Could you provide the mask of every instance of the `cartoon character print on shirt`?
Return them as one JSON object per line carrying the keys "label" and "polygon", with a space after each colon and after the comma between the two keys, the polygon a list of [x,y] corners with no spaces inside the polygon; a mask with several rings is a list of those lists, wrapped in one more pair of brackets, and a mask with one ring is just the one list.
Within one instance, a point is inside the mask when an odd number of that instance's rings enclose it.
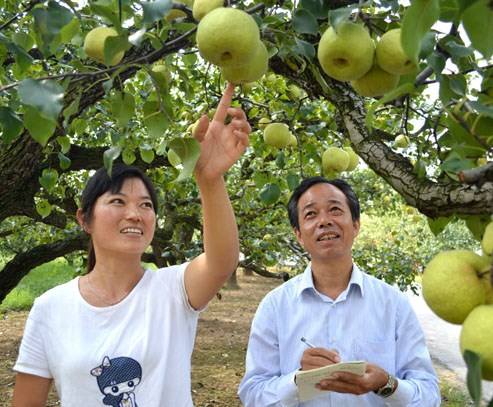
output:
{"label": "cartoon character print on shirt", "polygon": [[134,388],[140,383],[142,375],[142,369],[139,363],[132,358],[124,357],[118,357],[111,359],[106,355],[101,364],[90,371],[91,375],[96,377],[99,388],[104,396],[102,401],[104,405],[115,407],[138,407],[135,398]]}

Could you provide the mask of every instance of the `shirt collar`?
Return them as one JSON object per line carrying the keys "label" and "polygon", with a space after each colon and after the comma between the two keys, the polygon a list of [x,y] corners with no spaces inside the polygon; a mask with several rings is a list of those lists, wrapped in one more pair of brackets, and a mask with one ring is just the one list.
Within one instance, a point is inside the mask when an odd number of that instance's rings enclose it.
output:
{"label": "shirt collar", "polygon": [[[316,291],[314,286],[313,277],[311,269],[311,262],[306,268],[303,274],[299,283],[298,288],[297,295],[300,296],[305,290],[310,289]],[[363,273],[356,264],[353,263],[352,273],[349,281],[348,286],[347,293],[352,285],[358,286],[360,289],[361,295],[364,296],[363,277]]]}

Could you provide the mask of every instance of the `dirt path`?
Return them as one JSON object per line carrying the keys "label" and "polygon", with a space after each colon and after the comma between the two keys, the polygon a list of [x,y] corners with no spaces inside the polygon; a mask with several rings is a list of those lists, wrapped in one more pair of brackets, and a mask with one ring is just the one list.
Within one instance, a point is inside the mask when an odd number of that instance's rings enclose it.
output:
{"label": "dirt path", "polygon": [[[238,280],[241,290],[230,290],[222,289],[221,294],[222,300],[215,298],[211,303],[206,311],[202,313],[199,323],[196,344],[192,364],[192,389],[194,402],[196,407],[240,407],[241,405],[236,395],[238,385],[244,372],[244,360],[251,320],[259,301],[271,289],[277,285],[279,281],[256,277],[243,276],[239,272]],[[23,330],[27,312],[13,312],[3,315],[0,320],[0,407],[6,407],[10,405],[14,382],[14,376],[11,370],[14,364]],[[59,406],[56,395],[52,391],[47,406]]]}

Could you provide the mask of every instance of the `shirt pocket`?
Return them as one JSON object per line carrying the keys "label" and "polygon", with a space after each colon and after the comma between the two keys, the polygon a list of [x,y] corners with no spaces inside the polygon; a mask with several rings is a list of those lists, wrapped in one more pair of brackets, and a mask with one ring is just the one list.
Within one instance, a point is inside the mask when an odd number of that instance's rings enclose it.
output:
{"label": "shirt pocket", "polygon": [[395,342],[386,340],[385,341],[379,340],[357,339],[353,344],[353,360],[363,360],[367,362],[378,366],[382,368],[387,372],[391,374],[395,374]]}

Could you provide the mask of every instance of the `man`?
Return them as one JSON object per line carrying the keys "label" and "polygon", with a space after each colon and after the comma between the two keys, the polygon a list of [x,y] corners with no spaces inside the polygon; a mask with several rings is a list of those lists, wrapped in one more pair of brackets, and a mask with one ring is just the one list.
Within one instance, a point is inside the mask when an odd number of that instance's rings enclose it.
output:
{"label": "man", "polygon": [[[346,181],[313,177],[303,181],[292,194],[288,206],[289,218],[299,243],[311,256],[311,263],[304,272],[269,293],[260,304],[252,325],[246,360],[246,373],[240,385],[239,396],[246,407],[292,406],[315,407],[415,406],[424,407],[440,405],[440,394],[437,380],[419,323],[405,296],[398,290],[360,270],[352,261],[352,245],[360,229],[358,199]],[[363,377],[349,373],[340,373],[318,383],[318,390],[324,390],[320,396],[309,401],[300,402],[294,375],[300,370],[308,370],[339,362],[364,359],[368,363]],[[306,345],[301,339],[306,338],[312,345]]]}

